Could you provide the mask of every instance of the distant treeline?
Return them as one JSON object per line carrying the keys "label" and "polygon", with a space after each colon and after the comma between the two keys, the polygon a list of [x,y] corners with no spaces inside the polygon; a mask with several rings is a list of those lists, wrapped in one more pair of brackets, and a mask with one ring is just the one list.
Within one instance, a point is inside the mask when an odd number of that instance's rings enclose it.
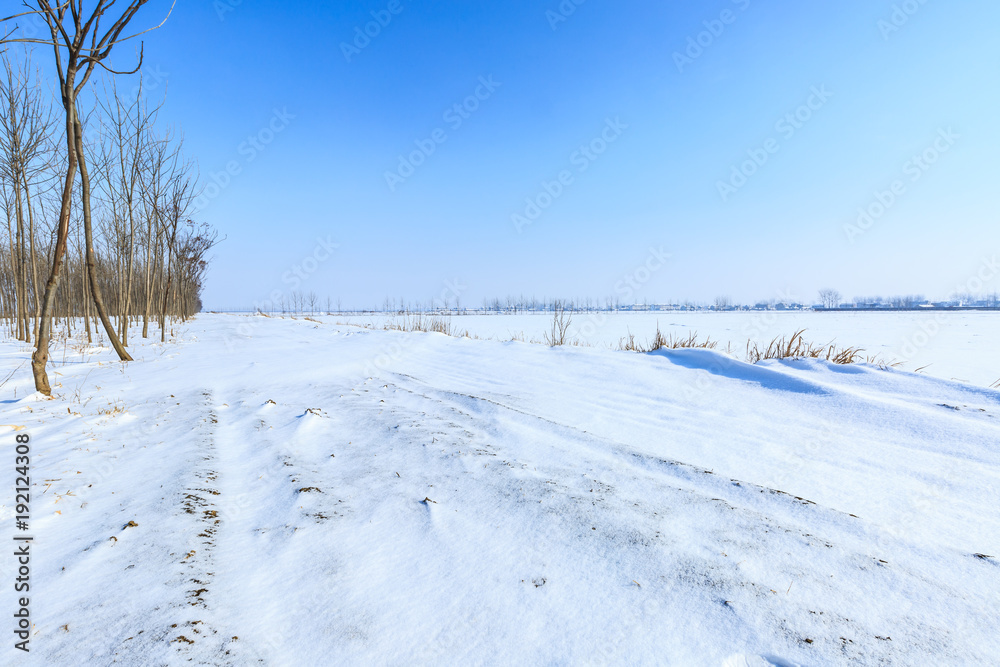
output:
{"label": "distant treeline", "polygon": [[514,297],[485,299],[480,307],[468,307],[463,305],[460,298],[440,298],[422,302],[388,298],[378,306],[355,308],[344,308],[340,299],[322,298],[313,293],[291,292],[268,302],[247,306],[222,308],[219,312],[259,312],[271,315],[355,315],[378,314],[408,315],[423,313],[455,315],[470,314],[516,314],[551,313],[557,311],[584,312],[755,311],[769,310],[778,311],[910,310],[947,309],[1000,309],[1000,294],[994,293],[979,297],[962,296],[943,302],[930,302],[920,295],[885,297],[858,297],[849,302],[842,302],[837,298],[808,304],[792,301],[775,300],[761,301],[751,304],[735,304],[726,297],[717,298],[712,304],[688,301],[677,303],[624,303],[615,298],[569,300],[528,297]]}

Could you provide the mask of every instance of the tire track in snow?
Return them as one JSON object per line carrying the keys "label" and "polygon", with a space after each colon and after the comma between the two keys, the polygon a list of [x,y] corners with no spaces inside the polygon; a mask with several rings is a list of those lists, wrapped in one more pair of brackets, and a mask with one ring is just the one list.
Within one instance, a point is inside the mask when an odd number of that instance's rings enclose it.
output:
{"label": "tire track in snow", "polygon": [[249,664],[245,656],[232,653],[243,654],[243,650],[236,650],[237,634],[220,633],[214,618],[219,606],[226,604],[225,600],[217,600],[213,590],[219,563],[216,556],[217,540],[223,527],[223,517],[220,513],[221,492],[219,482],[221,467],[216,448],[217,432],[221,430],[219,414],[212,390],[202,390],[204,417],[200,422],[199,453],[200,464],[191,471],[192,481],[186,490],[181,505],[182,512],[193,517],[189,545],[195,547],[188,550],[181,562],[186,583],[185,604],[175,612],[176,622],[170,626],[174,636],[169,640],[179,655],[190,661],[196,660],[201,664],[226,665]]}

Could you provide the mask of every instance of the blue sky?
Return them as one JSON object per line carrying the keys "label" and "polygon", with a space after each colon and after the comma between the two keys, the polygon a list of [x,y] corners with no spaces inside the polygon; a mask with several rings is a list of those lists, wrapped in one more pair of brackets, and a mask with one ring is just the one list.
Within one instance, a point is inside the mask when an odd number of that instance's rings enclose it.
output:
{"label": "blue sky", "polygon": [[[1000,146],[1000,41],[994,36],[1000,8],[996,2],[846,0],[809,2],[742,0],[642,2],[512,0],[494,3],[397,1],[327,2],[203,0],[182,2],[164,28],[145,40],[147,87],[167,92],[162,121],[181,127],[207,184],[214,173],[225,188],[209,188],[197,214],[228,237],[216,250],[204,302],[208,308],[245,306],[294,289],[342,300],[344,307],[381,304],[386,296],[426,302],[457,281],[465,306],[507,293],[554,297],[620,296],[621,281],[644,265],[653,249],[671,257],[633,292],[637,300],[711,299],[723,293],[741,301],[790,295],[810,302],[821,287],[835,287],[846,295],[904,293],[945,297],[970,279],[1000,248],[997,153]],[[147,24],[165,3],[144,10]],[[861,222],[859,208],[879,214]],[[239,173],[224,179],[227,163]]]}

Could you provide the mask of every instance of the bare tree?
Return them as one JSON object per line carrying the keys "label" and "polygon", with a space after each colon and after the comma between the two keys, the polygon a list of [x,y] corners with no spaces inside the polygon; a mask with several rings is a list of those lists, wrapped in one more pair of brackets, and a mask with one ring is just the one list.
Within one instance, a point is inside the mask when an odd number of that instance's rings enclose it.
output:
{"label": "bare tree", "polygon": [[111,214],[108,219],[116,234],[120,251],[120,270],[115,297],[119,321],[118,331],[123,346],[128,346],[128,327],[133,301],[132,287],[135,270],[139,214],[141,194],[140,181],[147,164],[149,128],[155,121],[159,106],[150,110],[144,102],[141,81],[134,98],[123,102],[113,79],[109,88],[105,86],[104,99],[99,101],[102,114],[101,150],[99,166]]}
{"label": "bare tree", "polygon": [[74,182],[78,166],[82,173],[85,234],[88,248],[87,258],[92,294],[106,330],[121,359],[132,359],[118,341],[103,309],[92,268],[93,260],[90,220],[89,185],[85,162],[81,160],[82,132],[77,109],[77,99],[98,66],[115,73],[104,64],[114,47],[143,33],[123,36],[128,25],[148,0],[131,0],[105,30],[100,26],[116,0],[98,0],[89,14],[84,9],[84,0],[65,0],[54,5],[48,0],[34,0],[31,4],[26,0],[24,4],[28,11],[4,18],[3,24],[9,27],[16,18],[32,15],[40,16],[49,28],[50,39],[14,38],[15,26],[9,30],[0,43],[18,42],[44,45],[52,48],[59,81],[60,94],[65,114],[65,135],[67,151],[65,178],[50,272],[42,299],[36,345],[31,364],[36,390],[45,395],[52,395],[46,371],[51,335],[51,317],[67,247]]}
{"label": "bare tree", "polygon": [[166,208],[163,227],[166,246],[166,284],[161,302],[160,317],[160,336],[161,342],[165,342],[165,328],[174,274],[173,267],[173,260],[177,244],[178,234],[182,222],[187,221],[187,212],[195,196],[192,185],[192,178],[189,173],[191,165],[184,165],[173,172],[168,187]]}
{"label": "bare tree", "polygon": [[132,361],[132,357],[126,351],[117,334],[104,305],[102,292],[96,274],[97,261],[94,249],[92,228],[91,183],[83,145],[83,131],[81,122],[78,115],[74,119],[75,128],[76,156],[81,178],[83,218],[85,245],[86,265],[90,290],[97,313],[113,347],[122,361]]}
{"label": "bare tree", "polygon": [[572,319],[572,312],[568,310],[565,303],[559,300],[555,300],[552,307],[553,319],[550,333],[544,334],[545,342],[550,346],[561,346],[567,343],[568,332]]}
{"label": "bare tree", "polygon": [[[38,325],[38,258],[36,250],[35,204],[32,200],[31,189],[39,175],[51,166],[52,150],[52,114],[45,104],[39,89],[37,75],[32,78],[29,57],[16,65],[7,54],[2,54],[4,78],[0,83],[0,179],[8,190],[4,192],[4,204],[9,226],[12,219],[16,222],[16,242],[11,238],[11,255],[15,294],[19,296],[16,315],[16,336],[29,342]],[[30,316],[34,316],[34,326],[29,325]]]}
{"label": "bare tree", "polygon": [[829,309],[836,308],[839,306],[841,298],[840,292],[834,289],[827,288],[819,290],[819,298],[824,307]]}
{"label": "bare tree", "polygon": [[145,266],[143,291],[145,292],[142,337],[146,338],[155,300],[153,296],[163,265],[163,257],[166,240],[169,185],[176,180],[177,173],[189,166],[180,160],[180,143],[172,145],[170,135],[158,137],[147,131],[147,138],[142,144],[145,155],[145,163],[140,184],[143,214],[146,219],[144,234],[144,258]]}
{"label": "bare tree", "polygon": [[218,243],[218,234],[206,224],[197,225],[188,221],[181,236],[178,240],[176,252],[177,280],[180,288],[178,292],[181,303],[179,311],[181,318],[185,319],[187,314],[199,311],[201,307],[200,298],[198,303],[187,303],[188,299],[198,298],[199,291],[197,287],[201,285],[208,266],[207,252]]}

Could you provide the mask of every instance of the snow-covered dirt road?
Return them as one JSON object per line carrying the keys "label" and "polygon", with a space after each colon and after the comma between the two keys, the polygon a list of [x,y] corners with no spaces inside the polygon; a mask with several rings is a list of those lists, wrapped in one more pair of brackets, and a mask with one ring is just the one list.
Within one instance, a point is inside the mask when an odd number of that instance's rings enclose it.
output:
{"label": "snow-covered dirt road", "polygon": [[[32,437],[32,653],[15,652],[10,632],[2,653],[4,664],[70,665],[623,664],[705,665],[992,664],[1000,663],[1000,392],[906,373],[812,361],[771,362],[750,366],[708,350],[685,350],[653,355],[450,338],[444,335],[374,331],[302,320],[203,314],[179,330],[175,343],[137,345],[127,367],[102,352],[54,354],[54,401],[33,395],[26,365],[4,387],[0,412],[3,464],[14,470],[14,425]],[[0,557],[3,614],[14,610],[13,556]],[[13,481],[0,494],[3,540],[14,535]],[[10,342],[0,344],[2,377],[17,368],[28,352]]]}

